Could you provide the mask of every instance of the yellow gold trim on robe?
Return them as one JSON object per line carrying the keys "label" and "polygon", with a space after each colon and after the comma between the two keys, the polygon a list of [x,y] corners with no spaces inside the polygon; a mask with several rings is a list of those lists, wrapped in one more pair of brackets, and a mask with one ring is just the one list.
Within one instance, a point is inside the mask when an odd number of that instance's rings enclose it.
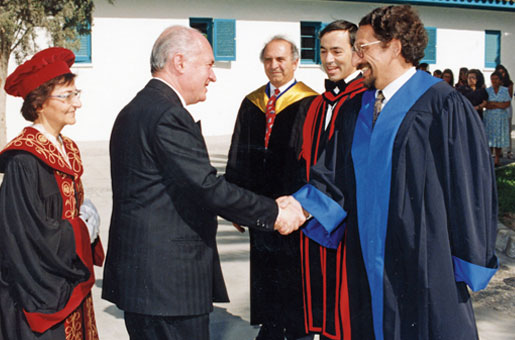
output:
{"label": "yellow gold trim on robe", "polygon": [[[319,94],[303,83],[302,82],[298,82],[277,99],[275,106],[276,114],[278,114],[292,104],[298,101],[310,96],[315,96]],[[268,102],[269,98],[266,94],[266,84],[251,93],[246,97],[264,113],[266,112],[266,106]]]}

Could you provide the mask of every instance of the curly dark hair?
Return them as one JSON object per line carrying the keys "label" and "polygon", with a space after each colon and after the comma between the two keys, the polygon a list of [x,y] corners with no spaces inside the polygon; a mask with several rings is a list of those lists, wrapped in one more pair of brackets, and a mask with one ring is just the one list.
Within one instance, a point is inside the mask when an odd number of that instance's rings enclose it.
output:
{"label": "curly dark hair", "polygon": [[319,39],[320,39],[326,34],[330,32],[339,30],[346,31],[349,33],[350,43],[351,46],[353,46],[355,41],[356,33],[358,29],[358,27],[354,24],[350,22],[343,20],[337,20],[328,24],[319,34]]}
{"label": "curly dark hair", "polygon": [[37,88],[30,92],[26,97],[23,103],[21,110],[22,116],[28,121],[34,122],[38,118],[38,114],[37,110],[41,108],[57,85],[68,85],[75,79],[76,75],[72,73],[67,73],[54,78],[44,83]]}
{"label": "curly dark hair", "polygon": [[389,42],[393,39],[398,39],[401,43],[402,49],[401,53],[405,60],[415,66],[417,66],[419,62],[424,56],[424,50],[427,44],[428,40],[427,34],[423,24],[415,10],[410,5],[404,5],[396,6],[392,5],[375,9],[360,20],[359,26],[370,25],[374,32],[375,37],[384,44]]}

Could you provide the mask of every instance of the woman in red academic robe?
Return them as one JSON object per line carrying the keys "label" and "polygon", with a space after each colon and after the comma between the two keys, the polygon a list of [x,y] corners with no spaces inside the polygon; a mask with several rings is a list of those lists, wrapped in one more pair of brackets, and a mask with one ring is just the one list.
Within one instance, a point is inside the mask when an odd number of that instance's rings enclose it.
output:
{"label": "woman in red academic robe", "polygon": [[78,148],[72,140],[61,135],[62,128],[66,125],[75,123],[75,111],[81,107],[80,92],[75,86],[74,77],[69,68],[76,58],[71,51],[63,48],[48,48],[38,53],[15,70],[6,80],[5,91],[9,94],[23,98],[22,115],[34,124],[25,128],[20,135],[7,144],[0,154],[0,170],[4,175],[0,191],[0,288],[0,340],[15,339],[98,340],[91,295],[91,289],[94,283],[93,263],[99,265],[103,262],[103,251],[98,236],[99,218],[95,208],[89,200],[84,201],[81,179],[83,169]]}

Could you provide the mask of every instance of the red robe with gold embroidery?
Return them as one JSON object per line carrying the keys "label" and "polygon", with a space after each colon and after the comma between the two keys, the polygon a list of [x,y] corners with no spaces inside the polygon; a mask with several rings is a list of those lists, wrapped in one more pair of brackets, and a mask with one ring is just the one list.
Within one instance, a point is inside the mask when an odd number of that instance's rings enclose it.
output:
{"label": "red robe with gold embroidery", "polygon": [[83,201],[83,190],[80,178],[83,172],[79,151],[75,143],[63,136],[63,144],[69,159],[70,166],[50,141],[36,129],[27,126],[22,133],[8,144],[0,154],[0,172],[5,173],[0,190],[0,298],[0,339],[40,339],[65,340],[78,339],[91,340],[98,339],[90,291],[94,283],[93,264],[102,265],[103,251],[99,239],[91,246],[87,228],[79,216],[79,208]]}

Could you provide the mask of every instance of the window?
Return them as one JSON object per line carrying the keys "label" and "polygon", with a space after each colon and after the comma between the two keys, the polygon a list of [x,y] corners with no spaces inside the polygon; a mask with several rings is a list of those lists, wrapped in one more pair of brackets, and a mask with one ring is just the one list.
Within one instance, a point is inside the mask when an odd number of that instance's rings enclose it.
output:
{"label": "window", "polygon": [[86,34],[79,36],[80,44],[80,45],[79,49],[74,51],[74,52],[76,56],[75,62],[78,63],[91,63],[92,61],[91,44],[91,33],[87,34]]}
{"label": "window", "polygon": [[302,64],[320,64],[320,45],[319,34],[322,29],[324,25],[320,22],[300,22],[301,38],[301,54],[300,58]]}
{"label": "window", "polygon": [[422,60],[419,62],[424,62],[430,64],[435,64],[436,62],[437,34],[437,29],[434,27],[425,27],[428,37],[428,43],[424,51],[424,56]]}
{"label": "window", "polygon": [[212,45],[215,58],[216,61],[232,61],[236,60],[236,42],[235,38],[236,34],[235,19],[223,19],[201,18],[190,18],[190,27],[194,28],[200,31]]}
{"label": "window", "polygon": [[501,32],[493,30],[485,30],[485,67],[489,68],[493,68],[500,64],[500,54]]}

